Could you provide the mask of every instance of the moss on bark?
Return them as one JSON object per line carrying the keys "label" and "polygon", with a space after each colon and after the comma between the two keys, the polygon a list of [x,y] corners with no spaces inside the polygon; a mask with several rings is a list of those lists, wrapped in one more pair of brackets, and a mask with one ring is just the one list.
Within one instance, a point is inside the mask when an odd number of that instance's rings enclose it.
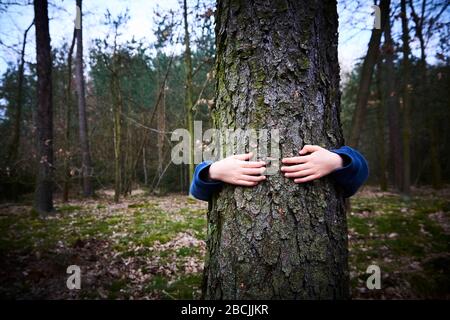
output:
{"label": "moss on bark", "polygon": [[[337,23],[336,3],[325,1],[225,1],[218,1],[216,16],[217,59],[216,64],[216,103],[213,113],[214,123],[219,129],[238,128],[278,129],[280,133],[281,157],[296,155],[303,144],[316,144],[329,148],[341,146],[343,141],[339,117],[339,69],[337,55]],[[347,246],[347,230],[343,197],[328,177],[311,183],[295,184],[278,173],[267,177],[266,181],[254,188],[226,186],[211,201],[208,214],[208,252],[205,267],[203,293],[206,299],[327,299],[348,297]]]}

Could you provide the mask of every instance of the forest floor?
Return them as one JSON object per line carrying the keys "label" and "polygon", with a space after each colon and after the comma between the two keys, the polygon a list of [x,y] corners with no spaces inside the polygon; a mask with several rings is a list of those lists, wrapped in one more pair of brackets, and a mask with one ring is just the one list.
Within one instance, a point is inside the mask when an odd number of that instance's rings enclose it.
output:
{"label": "forest floor", "polygon": [[[142,192],[137,192],[119,204],[112,202],[111,192],[106,191],[99,193],[98,199],[88,201],[74,200],[67,204],[56,201],[56,213],[47,217],[41,217],[32,211],[29,204],[5,203],[0,205],[0,298],[36,299],[187,299],[199,297],[205,247],[206,221],[206,203],[191,199],[183,195],[149,196]],[[397,194],[377,191],[373,188],[367,187],[351,199],[351,210],[348,214],[351,290],[353,299],[385,299],[450,298],[450,188],[437,192],[427,189],[414,189],[413,196],[410,201],[405,201]],[[374,264],[381,268],[381,290],[370,290],[366,288],[367,267]],[[65,284],[68,276],[66,272],[68,265],[78,265],[81,269],[81,290],[69,290]]]}

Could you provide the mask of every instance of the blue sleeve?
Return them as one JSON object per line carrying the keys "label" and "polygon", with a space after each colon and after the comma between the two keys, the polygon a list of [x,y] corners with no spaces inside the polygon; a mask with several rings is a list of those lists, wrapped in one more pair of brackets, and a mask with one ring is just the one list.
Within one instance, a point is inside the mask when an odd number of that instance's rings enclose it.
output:
{"label": "blue sleeve", "polygon": [[209,168],[213,161],[204,161],[196,166],[191,186],[190,187],[190,194],[194,197],[200,200],[208,201],[212,196],[212,194],[220,189],[223,183],[220,181],[216,181],[208,180],[207,175]]}
{"label": "blue sleeve", "polygon": [[344,192],[344,197],[349,197],[356,193],[357,191],[367,178],[369,173],[367,161],[359,152],[352,148],[347,146],[342,147],[337,149],[329,150],[343,157],[344,162],[344,166],[341,168],[331,173],[330,175],[343,190]]}

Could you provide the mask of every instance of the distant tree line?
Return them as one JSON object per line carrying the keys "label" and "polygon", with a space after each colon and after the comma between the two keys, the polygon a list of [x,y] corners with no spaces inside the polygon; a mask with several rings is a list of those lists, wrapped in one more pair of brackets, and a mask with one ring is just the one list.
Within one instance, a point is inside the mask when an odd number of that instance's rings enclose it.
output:
{"label": "distant tree line", "polygon": [[[157,10],[154,15],[156,41],[152,43],[134,40],[119,42],[120,34],[127,28],[128,12],[114,17],[107,11],[103,22],[110,30],[105,39],[95,39],[87,51],[83,51],[82,0],[73,1],[80,9],[81,26],[73,29],[73,38],[62,46],[49,48],[52,30],[48,30],[47,1],[35,0],[35,17],[25,30],[17,58],[0,77],[0,133],[3,146],[0,150],[0,198],[17,200],[34,191],[49,202],[41,207],[42,211],[51,210],[49,193],[60,193],[64,202],[75,196],[92,197],[98,188],[113,188],[116,202],[138,187],[157,194],[168,192],[187,192],[193,169],[192,165],[175,166],[170,162],[171,132],[176,128],[186,128],[192,132],[194,120],[202,120],[205,129],[211,126],[210,109],[214,104],[214,74],[215,44],[214,23],[215,3],[207,1],[181,1],[179,10]],[[367,52],[359,65],[342,79],[342,122],[347,143],[360,149],[368,158],[371,172],[370,183],[379,185],[382,190],[395,189],[408,196],[412,185],[431,185],[438,189],[450,180],[450,166],[449,49],[450,27],[447,1],[404,0],[398,1],[380,0],[381,29],[373,29]],[[36,28],[37,63],[26,62],[24,54],[32,27]],[[0,9],[6,12],[7,4]]]}
{"label": "distant tree line", "polygon": [[449,1],[422,1],[404,0],[398,1],[380,0],[381,29],[373,29],[369,43],[367,53],[358,66],[348,74],[343,84],[342,103],[342,117],[345,135],[349,144],[360,149],[368,158],[371,170],[369,182],[379,185],[382,190],[393,189],[401,192],[409,197],[411,185],[432,185],[434,189],[440,188],[449,181],[450,173],[449,158],[450,124],[449,91],[450,87],[449,70],[449,46],[450,24],[448,9]]}
{"label": "distant tree line", "polygon": [[[113,17],[108,11],[105,15],[104,24],[110,27],[110,31],[105,39],[96,39],[84,55],[82,45],[82,27],[74,30],[72,42],[51,50],[51,71],[52,117],[43,121],[52,124],[53,128],[44,127],[53,138],[41,140],[43,146],[52,146],[53,161],[43,163],[43,153],[38,150],[38,124],[43,122],[38,120],[38,64],[24,61],[23,56],[24,48],[17,63],[10,63],[7,70],[1,77],[0,98],[4,102],[1,106],[0,131],[5,148],[0,149],[0,198],[18,200],[21,196],[36,190],[39,163],[47,171],[52,182],[51,191],[62,194],[63,200],[79,195],[91,197],[96,189],[114,187],[116,202],[122,196],[128,196],[134,188],[140,187],[157,194],[168,192],[187,192],[192,168],[173,165],[170,160],[171,142],[171,132],[177,128],[187,128],[194,119],[204,121],[204,128],[209,126],[209,108],[213,94],[213,89],[211,68],[214,62],[214,51],[213,8],[211,3],[203,1],[190,4],[184,1],[179,11],[155,11],[155,26],[156,44],[132,40],[124,42],[119,41],[120,34],[126,29],[129,18],[128,12]],[[35,7],[40,10],[47,7],[46,1],[35,1]],[[40,17],[43,25],[48,27],[48,13],[44,12]],[[39,37],[37,44],[38,51],[46,46]],[[25,31],[23,46],[28,45]],[[183,50],[176,49],[176,44],[182,44]],[[78,0],[76,4],[81,9],[82,3]],[[82,56],[89,56],[85,64]],[[44,206],[43,211],[52,209]],[[191,34],[185,38],[185,31]]]}

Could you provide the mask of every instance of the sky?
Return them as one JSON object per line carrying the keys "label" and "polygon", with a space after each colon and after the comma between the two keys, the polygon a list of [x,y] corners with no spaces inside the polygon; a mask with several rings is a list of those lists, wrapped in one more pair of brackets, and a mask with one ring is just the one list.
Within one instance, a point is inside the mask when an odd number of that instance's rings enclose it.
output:
{"label": "sky", "polygon": [[[163,9],[177,9],[180,5],[178,0],[134,0],[130,1],[120,0],[92,0],[83,2],[83,36],[85,55],[95,38],[104,38],[109,29],[103,23],[108,9],[113,17],[128,10],[130,18],[120,37],[120,41],[132,40],[133,36],[137,40],[143,39],[147,44],[155,41],[153,21],[154,11],[158,6]],[[357,8],[344,5],[338,0],[339,26],[339,44],[338,51],[341,70],[341,74],[351,71],[358,59],[365,55],[374,19],[369,0],[366,7]],[[72,37],[75,14],[75,0],[53,0],[49,8],[51,43],[52,47],[59,47],[65,42],[70,42]],[[33,5],[26,6],[10,6],[6,12],[0,13],[0,40],[9,47],[21,44],[24,30],[29,26],[33,18]],[[6,70],[8,62],[17,61],[18,57],[18,52],[3,46],[0,49],[0,74]],[[26,61],[35,62],[35,54],[34,27],[29,31],[26,54]]]}

